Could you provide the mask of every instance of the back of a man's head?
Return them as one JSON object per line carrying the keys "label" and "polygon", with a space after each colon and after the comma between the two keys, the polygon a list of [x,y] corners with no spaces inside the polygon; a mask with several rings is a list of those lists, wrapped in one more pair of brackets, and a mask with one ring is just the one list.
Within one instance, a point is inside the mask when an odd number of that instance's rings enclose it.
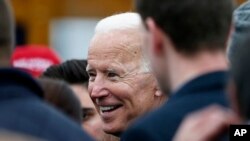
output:
{"label": "back of a man's head", "polygon": [[65,115],[69,117],[75,121],[79,124],[81,123],[82,119],[82,114],[80,101],[78,99],[75,95],[74,92],[66,82],[60,80],[56,80],[48,78],[39,78],[38,81],[43,89],[44,93],[44,98],[48,103],[52,105],[60,111],[64,113]]}
{"label": "back of a man's head", "polygon": [[41,77],[46,78],[56,79],[65,81],[70,84],[87,84],[89,79],[89,77],[86,71],[87,61],[85,60],[78,60],[72,59],[74,60],[69,60],[61,64],[52,66],[47,69],[42,75]]}
{"label": "back of a man's head", "polygon": [[12,15],[9,3],[8,4],[7,0],[0,0],[0,67],[2,67],[9,66],[10,60],[11,52],[14,42],[14,24]]}
{"label": "back of a man's head", "polygon": [[158,27],[167,35],[169,36],[175,46],[175,49],[180,52],[191,54],[203,49],[210,50],[224,50],[228,35],[230,31],[231,20],[232,18],[232,13],[234,5],[232,0],[158,0],[156,3],[155,0],[136,0],[136,6],[137,10],[141,15],[144,21],[149,17],[153,19]]}

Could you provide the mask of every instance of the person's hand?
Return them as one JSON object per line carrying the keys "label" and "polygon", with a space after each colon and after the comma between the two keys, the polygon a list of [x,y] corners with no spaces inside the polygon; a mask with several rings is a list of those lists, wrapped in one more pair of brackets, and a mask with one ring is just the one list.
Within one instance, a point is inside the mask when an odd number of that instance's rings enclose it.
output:
{"label": "person's hand", "polygon": [[193,113],[186,117],[177,132],[174,138],[174,141],[210,141],[214,140],[227,130],[230,124],[234,123],[232,124],[238,123],[239,120],[237,118],[232,112],[224,108],[217,106],[213,105],[200,111]]}

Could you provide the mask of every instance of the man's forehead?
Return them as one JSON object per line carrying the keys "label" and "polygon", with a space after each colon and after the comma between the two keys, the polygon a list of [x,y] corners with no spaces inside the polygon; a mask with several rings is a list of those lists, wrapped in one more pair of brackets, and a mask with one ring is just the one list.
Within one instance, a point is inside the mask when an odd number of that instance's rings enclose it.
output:
{"label": "man's forehead", "polygon": [[98,48],[99,49],[103,49],[112,47],[121,46],[125,49],[132,50],[136,49],[142,45],[142,33],[137,30],[111,30],[110,32],[96,33],[93,38],[90,44],[90,49]]}
{"label": "man's forehead", "polygon": [[142,46],[141,39],[139,38],[132,38],[135,37],[131,35],[131,36],[123,34],[120,34],[123,32],[116,32],[114,33],[101,34],[95,35],[95,36],[90,45],[89,51],[88,54],[88,60],[91,59],[97,58],[102,59],[113,59],[123,61],[127,61],[130,59],[140,59],[142,51],[141,50],[141,44]]}
{"label": "man's forehead", "polygon": [[117,53],[111,52],[113,53],[106,53],[99,55],[89,55],[88,62],[88,68],[102,69],[105,70],[114,69],[118,69],[126,72],[127,71],[135,67],[140,65],[140,59],[131,55],[124,55],[124,53]]}
{"label": "man's forehead", "polygon": [[122,73],[130,72],[135,70],[140,69],[140,61],[138,60],[123,61],[123,62],[119,60],[111,59],[89,59],[87,67],[87,71],[96,70],[96,69],[102,71],[118,71]]}
{"label": "man's forehead", "polygon": [[113,60],[89,60],[89,62],[86,68],[87,70],[98,69],[102,69],[104,71],[118,69],[118,68],[124,70],[126,70],[125,64],[123,64],[117,61]]}
{"label": "man's forehead", "polygon": [[141,50],[137,47],[132,48],[134,49],[130,49],[127,44],[112,44],[114,45],[110,45],[107,49],[107,47],[102,48],[100,47],[94,47],[89,49],[88,55],[88,59],[93,59],[97,57],[100,59],[113,59],[117,60],[124,59],[135,59],[140,57],[141,55]]}

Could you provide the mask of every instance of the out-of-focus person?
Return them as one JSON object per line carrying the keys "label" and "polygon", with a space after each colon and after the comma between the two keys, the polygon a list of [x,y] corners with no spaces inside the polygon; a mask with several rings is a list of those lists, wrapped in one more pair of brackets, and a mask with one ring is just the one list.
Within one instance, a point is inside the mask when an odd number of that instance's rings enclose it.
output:
{"label": "out-of-focus person", "polygon": [[87,91],[89,77],[86,71],[87,61],[85,60],[80,60],[72,59],[74,60],[69,60],[58,65],[54,65],[50,67],[45,71],[41,77],[44,78],[48,78],[60,80],[63,80],[70,84],[70,86],[80,101],[82,110],[82,120],[81,124],[85,131],[86,131],[93,137],[97,140],[100,141],[112,141],[116,138],[111,135],[106,134],[102,129],[102,125],[103,123],[89,95],[88,90]]}
{"label": "out-of-focus person", "polygon": [[14,23],[10,7],[6,0],[2,0],[1,2],[0,23],[0,32],[1,30],[0,39],[0,66],[1,68],[5,67],[9,67],[10,65],[10,60],[12,52],[12,50],[14,46]]}
{"label": "out-of-focus person", "polygon": [[229,124],[248,124],[250,117],[249,108],[250,101],[249,92],[249,80],[248,73],[250,65],[249,62],[250,58],[248,54],[250,50],[249,45],[250,41],[250,2],[248,1],[235,10],[233,16],[234,16],[233,25],[233,35],[229,38],[228,55],[229,63],[231,66],[231,72],[232,78],[228,86],[229,95],[231,100],[231,104],[234,112],[234,114],[228,110],[222,108],[217,106],[209,107],[206,109],[191,115],[186,118],[175,137],[175,141],[186,141],[190,140],[203,141],[212,141],[221,136],[225,129],[228,130]]}
{"label": "out-of-focus person", "polygon": [[250,94],[249,96],[250,90],[250,78],[248,74],[249,74],[250,68],[250,55],[249,57],[250,48],[249,43],[250,45],[250,11],[249,13],[250,7],[250,2],[248,1],[247,1],[234,11],[234,30],[233,35],[231,38],[231,44],[229,44],[229,50],[231,50],[231,54],[230,51],[228,55],[230,61],[231,77],[228,88],[231,105],[232,108],[238,116],[242,124],[249,124],[250,114]]}
{"label": "out-of-focus person", "polygon": [[8,131],[1,129],[0,130],[0,140],[3,141],[45,141],[45,140],[37,138],[38,137],[29,136],[31,135],[26,135],[18,133],[12,131]]}
{"label": "out-of-focus person", "polygon": [[183,119],[188,114],[212,104],[216,104],[227,107],[228,103],[224,90],[227,82],[228,76],[227,72],[228,68],[225,52],[227,39],[229,35],[232,20],[233,0],[201,0],[161,0],[156,2],[153,0],[136,0],[136,9],[140,14],[146,26],[145,35],[145,41],[144,48],[147,55],[150,59],[152,68],[161,87],[164,93],[171,95],[167,103],[163,105],[160,109],[141,119],[125,133],[122,140],[131,141],[139,141],[137,140],[152,141],[171,140]]}
{"label": "out-of-focus person", "polygon": [[8,0],[1,0],[0,3],[0,53],[0,113],[0,128],[8,131],[31,136],[46,140],[74,141],[80,140],[93,141],[88,135],[84,133],[80,126],[75,123],[64,115],[42,101],[42,95],[43,91],[36,81],[29,75],[24,72],[11,68],[5,68],[11,65],[10,64],[11,51],[14,45],[14,23],[10,7]]}
{"label": "out-of-focus person", "polygon": [[44,92],[44,94],[43,96],[45,101],[46,101],[50,104],[69,117],[75,121],[79,124],[82,122],[82,111],[80,102],[73,91],[70,87],[66,82],[60,80],[56,80],[47,78],[39,78],[38,81],[42,88]]}
{"label": "out-of-focus person", "polygon": [[23,45],[21,46],[17,46],[14,50],[11,57],[11,66],[25,71],[30,74],[34,77],[39,77],[46,69],[52,65],[60,64],[61,63],[61,59],[53,49],[46,46],[40,45]]}
{"label": "out-of-focus person", "polygon": [[103,126],[103,130],[107,133],[119,136],[139,117],[160,106],[165,102],[166,96],[159,89],[155,78],[149,68],[147,59],[143,55],[141,48],[143,47],[143,36],[141,29],[143,26],[140,16],[136,13],[123,13],[121,14],[115,15],[102,19],[96,26],[94,35],[90,43],[87,60],[88,62],[87,71],[90,77],[88,90],[93,101],[104,123]]}

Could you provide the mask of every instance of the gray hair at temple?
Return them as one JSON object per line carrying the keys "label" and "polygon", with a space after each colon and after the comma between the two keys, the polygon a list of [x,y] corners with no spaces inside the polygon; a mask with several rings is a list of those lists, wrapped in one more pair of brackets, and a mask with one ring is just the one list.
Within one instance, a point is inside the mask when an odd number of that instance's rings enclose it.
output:
{"label": "gray hair at temple", "polygon": [[[138,13],[128,12],[127,13],[123,13],[110,16],[105,18],[98,22],[96,27],[95,30],[95,34],[105,33],[109,32],[113,30],[122,30],[131,29],[137,32],[141,32],[140,36],[141,35],[142,36],[141,40],[143,37],[143,27],[144,29],[143,23],[139,14]],[[149,63],[149,61],[145,55],[145,54],[142,49],[140,49],[142,57],[141,58],[141,71],[146,72],[150,72],[151,70]],[[141,47],[140,48],[142,48],[143,43],[141,43]],[[137,42],[143,42],[143,40],[139,41]]]}
{"label": "gray hair at temple", "polygon": [[233,14],[233,33],[230,39],[229,38],[229,42],[227,50],[229,61],[232,62],[236,57],[237,59],[238,49],[240,47],[246,47],[242,45],[246,42],[244,41],[250,37],[247,36],[250,36],[249,32],[250,30],[250,1],[248,1],[235,10]]}
{"label": "gray hair at temple", "polygon": [[9,0],[0,0],[0,37],[0,67],[5,67],[10,65],[10,59],[13,47],[14,47],[14,26],[14,22],[12,14],[10,5],[8,1]]}

